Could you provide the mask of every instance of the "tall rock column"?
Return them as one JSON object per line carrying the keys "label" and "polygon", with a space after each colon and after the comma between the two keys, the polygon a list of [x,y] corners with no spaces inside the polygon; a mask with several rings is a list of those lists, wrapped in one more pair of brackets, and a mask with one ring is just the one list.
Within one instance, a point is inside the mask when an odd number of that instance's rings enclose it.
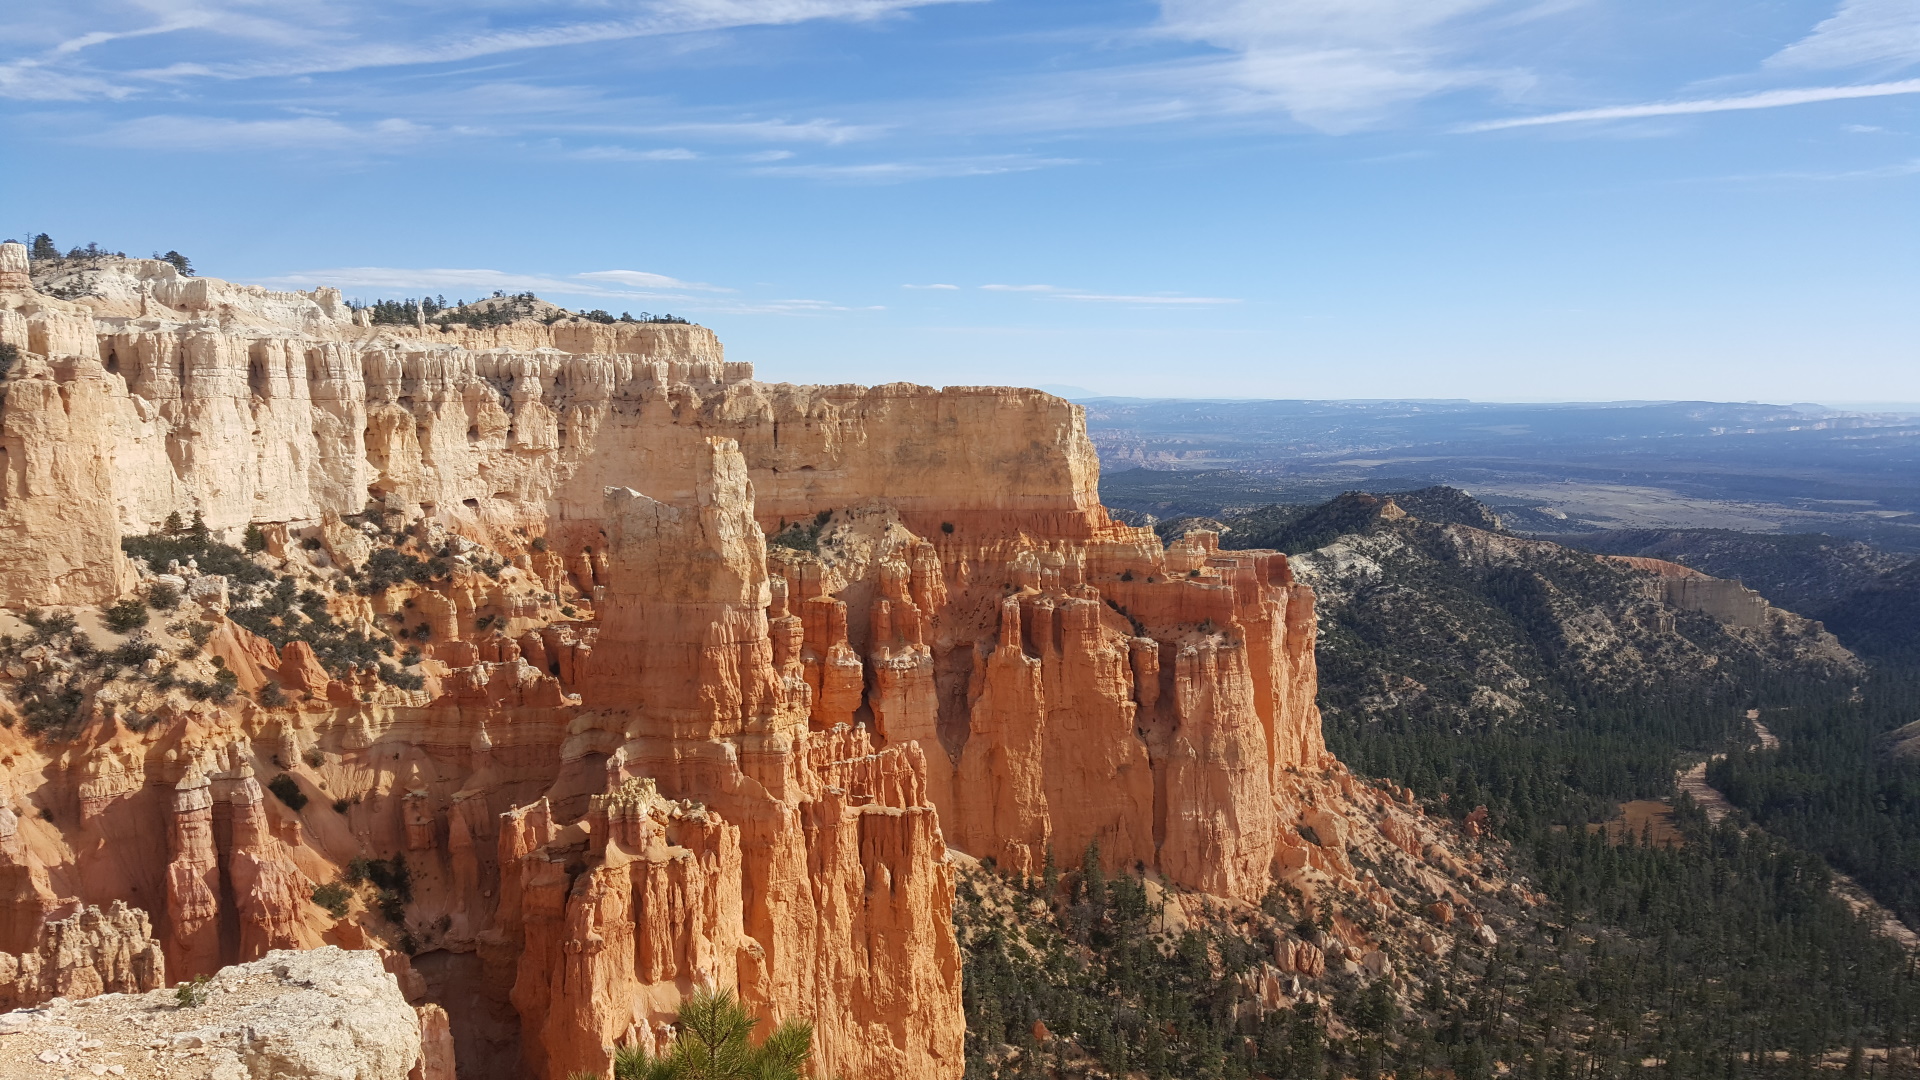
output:
{"label": "tall rock column", "polygon": [[229,884],[236,904],[240,931],[238,962],[254,961],[274,949],[315,948],[324,942],[303,917],[311,896],[311,884],[288,856],[281,841],[270,833],[262,788],[251,775],[237,782],[231,795],[233,848],[228,861]]}
{"label": "tall rock column", "polygon": [[[954,786],[956,820],[951,826],[960,848],[981,857],[992,857],[1007,872],[1032,875],[1042,870],[1050,840],[1049,809],[1044,780],[1046,706],[1041,659],[1026,653],[1020,598],[1014,595],[1000,603],[999,641],[977,676],[979,688],[970,702],[970,734],[962,753]],[[1034,635],[1050,641],[1050,634]]]}
{"label": "tall rock column", "polygon": [[203,773],[192,769],[175,785],[170,832],[171,860],[167,869],[168,918],[164,940],[168,971],[178,980],[211,973],[221,966],[218,917],[219,865],[213,829],[213,801],[211,784]]}

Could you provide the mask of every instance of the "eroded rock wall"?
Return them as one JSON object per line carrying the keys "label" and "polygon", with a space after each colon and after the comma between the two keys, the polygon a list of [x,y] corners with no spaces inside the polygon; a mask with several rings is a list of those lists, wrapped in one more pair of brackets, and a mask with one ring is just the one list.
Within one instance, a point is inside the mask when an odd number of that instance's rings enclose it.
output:
{"label": "eroded rock wall", "polygon": [[[173,980],[320,943],[376,950],[412,1000],[441,1007],[462,1076],[493,1078],[604,1070],[616,1045],[658,1046],[679,1002],[699,984],[729,987],[771,1019],[810,1018],[823,1074],[934,1080],[960,1076],[963,1032],[948,845],[1019,875],[1076,862],[1096,843],[1103,863],[1203,893],[1254,903],[1283,874],[1360,889],[1344,854],[1346,821],[1327,799],[1350,781],[1323,748],[1315,704],[1313,597],[1275,552],[1220,551],[1211,533],[1170,544],[1112,520],[1096,501],[1097,463],[1076,406],[1029,389],[761,385],[701,327],[568,321],[473,330],[363,326],[329,289],[295,295],[178,276],[139,259],[81,302],[0,288],[0,336],[28,350],[1,414],[10,482],[0,519],[40,561],[0,574],[5,606],[101,604],[176,574],[202,634],[176,663],[211,679],[213,658],[240,695],[222,705],[152,681],[92,697],[76,734],[58,741],[0,730],[15,839],[0,837],[0,945],[30,951],[61,904],[124,896],[147,914]],[[227,618],[266,596],[184,567],[131,566],[117,545],[178,511],[233,539],[254,523],[266,548],[253,558],[357,633],[415,643],[417,677],[327,666],[305,639],[277,647]],[[445,571],[366,582],[374,553],[397,544],[446,562]],[[90,525],[85,537],[52,532],[70,502]],[[59,402],[87,400],[84,424]]]}

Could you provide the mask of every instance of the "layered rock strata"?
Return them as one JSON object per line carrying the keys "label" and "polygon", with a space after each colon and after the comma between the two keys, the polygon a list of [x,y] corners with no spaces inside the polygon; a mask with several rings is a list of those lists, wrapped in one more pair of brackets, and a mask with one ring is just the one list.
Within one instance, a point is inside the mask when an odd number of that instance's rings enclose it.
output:
{"label": "layered rock strata", "polygon": [[[616,1045],[659,1046],[679,1002],[698,985],[730,987],[769,1019],[810,1018],[822,1074],[933,1080],[961,1075],[962,1022],[948,845],[1019,875],[1077,861],[1094,844],[1105,866],[1248,904],[1275,882],[1364,891],[1344,855],[1350,781],[1323,748],[1315,704],[1313,596],[1276,552],[1221,551],[1207,532],[1170,544],[1111,519],[1096,499],[1097,463],[1077,407],[1034,390],[763,385],[699,326],[562,321],[480,329],[366,326],[328,289],[298,295],[178,276],[164,263],[136,260],[102,269],[94,296],[66,302],[0,280],[0,339],[23,348],[0,413],[0,531],[24,554],[0,571],[5,606],[99,604],[178,580],[200,637],[173,662],[239,689],[225,706],[152,683],[95,693],[76,737],[60,742],[0,730],[7,796],[33,842],[12,857],[0,836],[0,929],[27,950],[58,903],[123,896],[150,914],[175,980],[287,948],[376,948],[414,1001],[443,1007],[462,1077],[604,1073]],[[325,664],[306,640],[276,647],[229,619],[271,601],[268,591],[176,566],[133,565],[118,548],[177,512],[232,540],[258,526],[255,561],[358,633],[418,642],[417,685]],[[446,562],[445,571],[369,585],[368,567],[395,543]]]}

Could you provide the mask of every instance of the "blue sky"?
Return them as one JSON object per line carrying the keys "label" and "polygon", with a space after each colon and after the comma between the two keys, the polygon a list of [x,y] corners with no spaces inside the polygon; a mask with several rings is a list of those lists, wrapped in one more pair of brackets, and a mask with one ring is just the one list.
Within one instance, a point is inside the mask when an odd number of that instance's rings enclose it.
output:
{"label": "blue sky", "polygon": [[681,314],[712,326],[767,379],[1072,384],[1116,394],[1243,397],[1466,397],[1507,400],[1699,397],[1788,401],[1920,401],[1920,0],[1109,0],[637,0],[404,2],[360,0],[24,0],[0,10],[0,234],[46,230],[64,245],[95,241],[136,254],[178,247],[214,276],[279,285],[336,284],[358,298],[531,289],[566,305]]}

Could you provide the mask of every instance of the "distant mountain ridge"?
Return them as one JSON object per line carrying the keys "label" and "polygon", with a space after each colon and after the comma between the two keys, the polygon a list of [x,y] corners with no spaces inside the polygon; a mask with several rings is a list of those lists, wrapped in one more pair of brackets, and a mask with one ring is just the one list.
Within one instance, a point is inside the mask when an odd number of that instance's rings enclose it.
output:
{"label": "distant mountain ridge", "polygon": [[1176,519],[1156,526],[1169,539],[1194,528],[1218,528],[1223,549],[1274,548],[1289,554],[1295,574],[1317,590],[1321,626],[1322,706],[1330,719],[1363,722],[1398,714],[1454,730],[1557,724],[1574,704],[1678,683],[1709,692],[1733,669],[1773,668],[1827,675],[1858,668],[1856,660],[1834,637],[1809,618],[1774,606],[1740,584],[1693,572],[1678,563],[1617,559],[1503,531],[1498,513],[1461,490],[1438,486],[1387,495],[1353,491],[1307,506],[1276,505],[1217,517]]}
{"label": "distant mountain ridge", "polygon": [[1824,623],[1847,646],[1869,657],[1920,657],[1920,558],[1822,534],[1754,534],[1720,530],[1618,530],[1557,539],[1589,551],[1667,559],[1719,577],[1739,580],[1775,604]]}

